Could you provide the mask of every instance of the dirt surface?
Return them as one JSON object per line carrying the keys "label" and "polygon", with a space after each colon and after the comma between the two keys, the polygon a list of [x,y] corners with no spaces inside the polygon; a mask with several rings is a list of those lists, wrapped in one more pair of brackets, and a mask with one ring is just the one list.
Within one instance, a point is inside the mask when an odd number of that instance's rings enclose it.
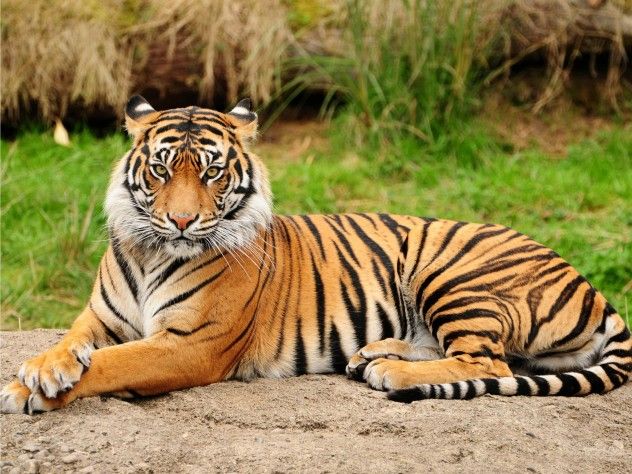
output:
{"label": "dirt surface", "polygon": [[[135,402],[99,397],[77,401],[64,410],[38,415],[1,415],[2,441],[1,472],[188,472],[466,472],[629,472],[632,448],[632,383],[605,396],[568,399],[487,396],[470,401],[420,401],[407,406],[386,400],[383,394],[340,376],[313,375],[281,380],[258,380],[248,383],[230,381]],[[23,360],[52,345],[64,331],[1,332],[1,383],[7,382]]]}

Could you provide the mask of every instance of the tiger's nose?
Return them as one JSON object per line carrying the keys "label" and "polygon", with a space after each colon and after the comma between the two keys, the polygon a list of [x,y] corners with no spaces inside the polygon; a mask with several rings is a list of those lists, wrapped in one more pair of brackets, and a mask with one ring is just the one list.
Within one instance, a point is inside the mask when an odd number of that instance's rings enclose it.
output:
{"label": "tiger's nose", "polygon": [[193,215],[189,213],[184,213],[172,214],[168,213],[168,218],[176,225],[178,229],[182,231],[186,229],[197,217],[197,215]]}

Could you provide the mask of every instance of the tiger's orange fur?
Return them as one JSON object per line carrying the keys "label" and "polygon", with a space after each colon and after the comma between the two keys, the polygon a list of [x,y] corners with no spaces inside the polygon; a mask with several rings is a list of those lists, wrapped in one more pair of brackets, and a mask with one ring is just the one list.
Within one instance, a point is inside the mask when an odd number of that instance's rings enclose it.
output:
{"label": "tiger's orange fur", "polygon": [[62,340],[50,350],[24,363],[15,380],[0,392],[2,412],[36,412],[61,408],[77,398],[107,393],[125,397],[158,394],[233,378],[279,377],[308,373],[344,372],[403,402],[421,398],[470,398],[484,393],[536,395],[581,395],[606,392],[626,382],[632,369],[632,340],[623,320],[598,292],[556,253],[507,227],[385,214],[273,216],[266,170],[247,145],[256,136],[256,116],[245,101],[226,114],[194,107],[158,112],[137,95],[127,105],[127,126],[134,139],[133,147],[114,170],[106,202],[111,243],[101,262],[90,302]]}

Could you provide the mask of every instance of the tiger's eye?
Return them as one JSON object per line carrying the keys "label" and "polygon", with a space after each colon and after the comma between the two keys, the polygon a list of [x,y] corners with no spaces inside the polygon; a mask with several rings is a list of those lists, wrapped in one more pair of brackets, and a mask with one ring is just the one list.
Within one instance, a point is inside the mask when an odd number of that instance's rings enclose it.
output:
{"label": "tiger's eye", "polygon": [[158,174],[160,176],[164,176],[168,174],[167,168],[165,166],[161,165],[155,165],[153,168],[157,175]]}
{"label": "tiger's eye", "polygon": [[216,178],[220,173],[221,171],[221,169],[216,167],[211,167],[205,173],[207,178],[210,179]]}

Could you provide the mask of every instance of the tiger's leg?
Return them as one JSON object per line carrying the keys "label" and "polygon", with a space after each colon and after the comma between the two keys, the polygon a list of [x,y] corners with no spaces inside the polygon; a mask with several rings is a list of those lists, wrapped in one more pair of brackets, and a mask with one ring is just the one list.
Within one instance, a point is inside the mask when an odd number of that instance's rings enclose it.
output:
{"label": "tiger's leg", "polygon": [[449,325],[439,328],[438,337],[439,341],[446,350],[444,359],[432,361],[416,361],[394,360],[379,358],[369,363],[364,370],[363,377],[372,388],[380,390],[399,389],[427,383],[445,383],[471,379],[508,376],[513,375],[504,358],[504,346],[500,339],[500,334],[492,330],[476,330],[460,329],[456,330]]}
{"label": "tiger's leg", "polygon": [[392,360],[419,361],[424,361],[440,359],[442,355],[438,346],[423,345],[417,345],[413,343],[393,338],[389,338],[382,340],[373,342],[366,345],[350,358],[346,368],[347,377],[357,380],[362,381],[364,370],[370,361],[382,358]]}
{"label": "tiger's leg", "polygon": [[[205,385],[222,380],[226,377],[238,356],[235,352],[238,348],[224,351],[203,339],[192,341],[184,336],[162,331],[152,337],[95,350],[92,354],[90,368],[70,390],[59,393],[56,398],[45,398],[41,392],[31,393],[26,410],[31,413],[54,410],[65,406],[75,399],[103,394],[129,393],[138,396],[155,395],[189,387]],[[200,343],[206,344],[201,347]]]}
{"label": "tiger's leg", "polygon": [[55,397],[58,393],[70,389],[80,378],[84,372],[91,364],[91,355],[95,348],[121,342],[118,336],[102,323],[96,315],[90,308],[86,308],[75,321],[70,329],[60,342],[45,352],[25,362],[18,371],[18,378],[4,387],[0,393],[0,411],[6,413],[22,412],[31,393],[41,391],[46,397]]}

